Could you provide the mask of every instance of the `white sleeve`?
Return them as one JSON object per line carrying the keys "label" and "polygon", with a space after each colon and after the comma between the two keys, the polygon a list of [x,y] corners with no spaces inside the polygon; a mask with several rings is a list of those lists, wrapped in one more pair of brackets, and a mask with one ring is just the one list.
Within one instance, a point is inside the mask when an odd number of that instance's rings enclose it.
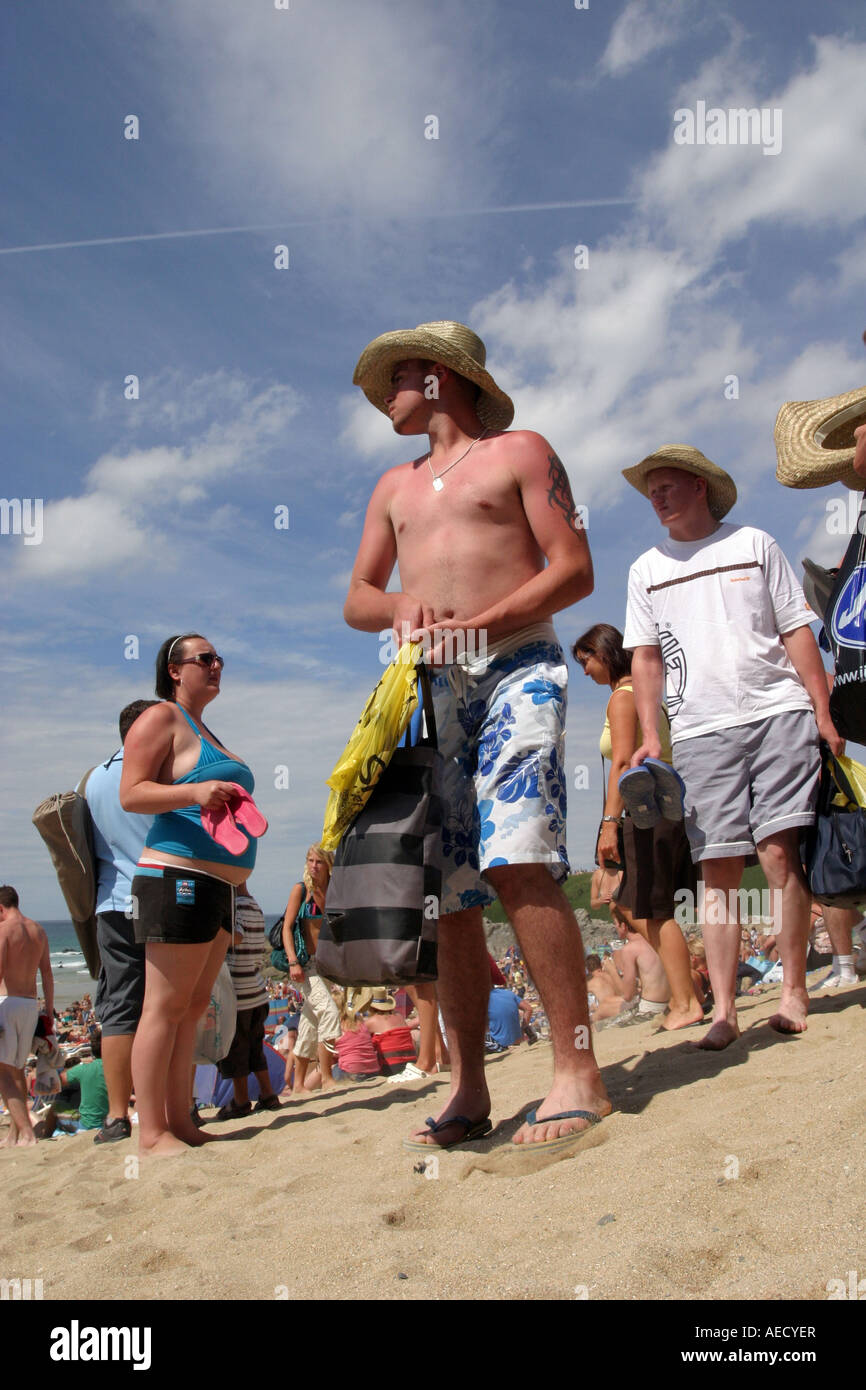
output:
{"label": "white sleeve", "polygon": [[790,564],[776,541],[765,533],[761,532],[762,569],[772,605],[779,634],[785,635],[801,627],[811,625],[816,615],[808,608],[802,588]]}
{"label": "white sleeve", "polygon": [[653,617],[653,608],[646,577],[639,572],[639,561],[631,566],[629,573],[626,618],[623,645],[624,649],[633,649],[639,646],[660,646],[658,632]]}

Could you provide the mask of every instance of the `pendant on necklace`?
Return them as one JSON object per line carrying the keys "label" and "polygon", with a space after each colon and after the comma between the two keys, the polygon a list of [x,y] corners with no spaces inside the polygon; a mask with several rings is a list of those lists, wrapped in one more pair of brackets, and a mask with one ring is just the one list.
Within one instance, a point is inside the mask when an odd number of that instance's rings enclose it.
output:
{"label": "pendant on necklace", "polygon": [[439,492],[443,490],[444,485],[440,477],[434,477],[432,484],[435,491]]}

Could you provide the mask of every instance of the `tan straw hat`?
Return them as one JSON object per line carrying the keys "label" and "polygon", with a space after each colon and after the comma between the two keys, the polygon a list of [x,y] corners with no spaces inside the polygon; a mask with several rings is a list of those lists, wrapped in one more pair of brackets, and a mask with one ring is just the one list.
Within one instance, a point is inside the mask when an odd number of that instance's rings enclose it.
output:
{"label": "tan straw hat", "polygon": [[693,447],[681,444],[671,444],[663,446],[634,466],[623,471],[623,477],[645,497],[649,496],[647,476],[651,471],[665,467],[681,469],[705,479],[707,483],[707,501],[711,516],[720,521],[733,507],[737,498],[737,490],[732,478],[722,469]]}
{"label": "tan straw hat", "polygon": [[435,321],[418,325],[415,329],[397,330],[380,335],[367,345],[357,363],[353,378],[375,407],[387,415],[385,399],[391,388],[391,377],[395,364],[403,360],[419,358],[441,363],[481,388],[475,411],[481,423],[491,430],[506,429],[513,421],[514,409],[512,401],[497,385],[485,368],[486,350],[483,341],[466,326],[454,321]]}
{"label": "tan straw hat", "polygon": [[355,1016],[359,1015],[367,1009],[373,997],[373,989],[366,987],[351,986],[346,989],[345,996],[345,1007],[346,1013]]}
{"label": "tan straw hat", "polygon": [[815,488],[838,482],[857,492],[864,489],[864,481],[852,467],[855,450],[854,428],[866,422],[866,386],[837,396],[813,401],[784,403],[778,414],[774,431],[777,455],[776,479],[785,486],[796,488]]}
{"label": "tan straw hat", "polygon": [[369,1003],[369,1008],[382,1012],[389,1012],[395,1009],[395,1001],[387,992],[384,988],[377,988],[372,991],[372,997]]}

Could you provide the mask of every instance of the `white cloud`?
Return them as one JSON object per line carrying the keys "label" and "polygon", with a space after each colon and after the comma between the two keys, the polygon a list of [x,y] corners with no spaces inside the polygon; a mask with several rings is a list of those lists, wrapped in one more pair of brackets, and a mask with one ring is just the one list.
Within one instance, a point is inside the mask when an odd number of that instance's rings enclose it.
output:
{"label": "white cloud", "polygon": [[646,57],[676,43],[692,29],[696,15],[696,7],[687,0],[630,0],[612,26],[607,46],[599,64],[601,71],[607,75],[620,76],[642,62]]}
{"label": "white cloud", "polygon": [[352,449],[354,453],[365,459],[391,459],[395,462],[399,461],[395,454],[400,445],[388,419],[370,403],[359,388],[352,396],[342,396],[338,403],[338,410],[343,422],[338,442]]}
{"label": "white cloud", "polygon": [[146,430],[163,435],[191,428],[239,413],[250,400],[251,384],[247,377],[221,369],[192,378],[179,368],[166,368],[151,376],[139,377],[139,399],[131,401],[126,399],[115,383],[103,382],[95,393],[93,418],[100,421],[109,420],[117,427],[130,432]]}
{"label": "white cloud", "polygon": [[[228,394],[231,410],[218,390],[221,374],[185,386],[175,373],[169,377],[181,403],[175,421],[186,420],[184,401],[199,400],[197,387],[205,398],[219,397],[219,414],[198,437],[185,444],[109,452],[101,456],[86,473],[84,495],[45,502],[43,544],[20,548],[15,559],[18,572],[31,579],[65,578],[76,583],[101,572],[149,567],[173,568],[176,562],[174,540],[185,531],[187,508],[207,497],[218,482],[262,462],[267,450],[282,439],[300,404],[296,391],[276,383],[254,392],[252,384],[235,376]],[[223,531],[239,517],[237,511],[224,506],[208,512],[196,525],[196,536],[205,531]],[[167,428],[171,420],[171,401],[166,397],[155,407],[153,429]]]}
{"label": "white cloud", "polygon": [[[809,70],[795,74],[784,88],[774,94],[761,90],[757,73],[732,50],[705,66],[697,76],[681,86],[671,105],[671,143],[639,174],[638,185],[643,219],[708,257],[731,240],[742,237],[755,222],[780,222],[801,227],[850,227],[866,214],[866,183],[853,175],[852,155],[866,143],[866,84],[862,81],[866,44],[827,37],[813,40],[814,58]],[[698,99],[726,110],[740,107],[778,110],[782,113],[782,146],[779,155],[765,155],[758,145],[678,145],[673,142],[674,109],[695,109]]]}
{"label": "white cloud", "polygon": [[[866,87],[856,76],[866,58],[866,46],[826,39],[814,41],[814,59],[808,71],[794,75],[779,94],[765,100],[784,109],[785,144],[776,159],[753,149],[667,147],[640,174],[640,204],[620,233],[591,248],[588,269],[574,269],[570,248],[549,277],[510,282],[475,305],[470,320],[485,337],[494,374],[518,401],[517,427],[542,427],[568,466],[576,496],[594,505],[623,496],[620,470],[663,442],[691,442],[711,452],[717,443],[729,452],[744,499],[773,473],[772,423],[782,401],[837,392],[862,383],[865,374],[856,348],[826,342],[791,346],[743,324],[744,275],[734,275],[724,260],[725,248],[759,221],[796,225],[834,217],[843,229],[866,208],[866,187],[851,178],[852,156],[866,132]],[[757,104],[757,75],[749,66],[742,36],[737,32],[726,50],[713,58],[675,97],[682,105],[685,91],[725,107]],[[839,252],[832,271],[855,282],[861,270],[853,247]],[[738,378],[739,398],[727,400],[723,388],[731,375]],[[817,263],[813,290],[819,293],[827,270]]]}
{"label": "white cloud", "polygon": [[[138,0],[137,8],[157,50],[154,60],[168,74],[164,96],[199,163],[199,176],[212,180],[223,202],[228,190],[242,206],[277,209],[293,219],[360,212],[377,214],[438,205],[443,193],[456,206],[470,194],[477,200],[495,185],[488,147],[496,139],[499,112],[507,98],[499,75],[477,60],[491,11],[481,0],[469,10],[446,0],[435,6],[413,5],[410,13],[383,0],[293,1],[290,11],[277,12],[273,5],[238,5],[235,0],[184,0],[184,4],[160,7]],[[439,120],[438,140],[425,138],[425,118],[432,115]],[[460,44],[453,43],[453,22],[459,24]]]}

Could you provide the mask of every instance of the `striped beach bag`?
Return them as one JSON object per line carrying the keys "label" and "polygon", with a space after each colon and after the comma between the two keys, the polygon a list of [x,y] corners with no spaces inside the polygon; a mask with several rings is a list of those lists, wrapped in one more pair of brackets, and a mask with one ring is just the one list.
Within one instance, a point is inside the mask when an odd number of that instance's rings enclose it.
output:
{"label": "striped beach bag", "polygon": [[441,765],[428,672],[422,663],[418,665],[418,679],[426,726],[425,735],[396,749],[365,805],[343,835],[337,847],[316,954],[317,969],[324,977],[343,985],[391,985],[432,981],[437,978],[437,933],[441,887]]}

